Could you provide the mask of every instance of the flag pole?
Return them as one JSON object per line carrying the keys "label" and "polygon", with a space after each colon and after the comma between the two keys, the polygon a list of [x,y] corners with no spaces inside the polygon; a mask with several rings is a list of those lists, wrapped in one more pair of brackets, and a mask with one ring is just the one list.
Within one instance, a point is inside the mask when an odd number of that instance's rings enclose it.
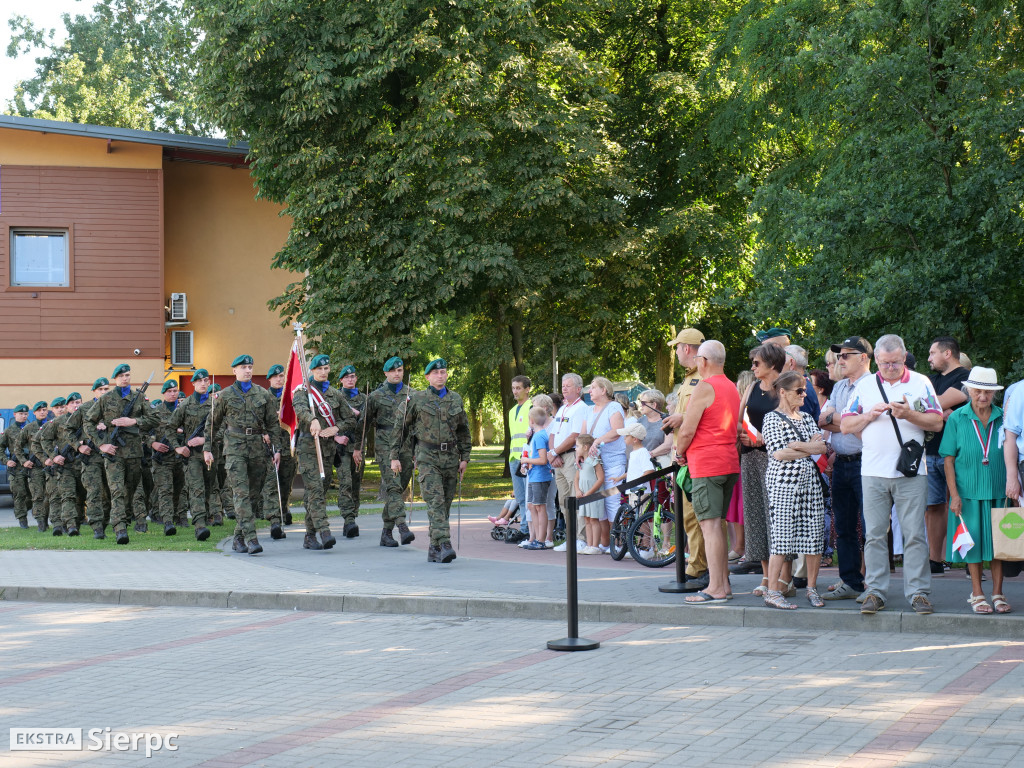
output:
{"label": "flag pole", "polygon": [[[307,392],[308,402],[311,414],[311,416],[317,414],[317,410],[314,404],[313,397],[309,388],[309,373],[307,368],[303,337],[302,333],[303,329],[303,324],[299,322],[295,322],[293,326],[295,330],[299,347],[299,359],[303,380],[303,385]],[[325,479],[325,473],[321,449],[318,437],[313,437],[317,458],[319,471],[321,479]]]}

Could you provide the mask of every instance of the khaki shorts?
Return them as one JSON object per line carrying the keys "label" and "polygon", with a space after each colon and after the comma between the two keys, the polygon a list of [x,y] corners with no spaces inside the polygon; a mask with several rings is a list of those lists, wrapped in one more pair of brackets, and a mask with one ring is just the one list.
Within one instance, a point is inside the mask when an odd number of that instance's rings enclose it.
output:
{"label": "khaki shorts", "polygon": [[734,486],[738,479],[738,473],[732,474],[692,479],[692,502],[696,519],[700,521],[719,519],[725,519],[729,506]]}

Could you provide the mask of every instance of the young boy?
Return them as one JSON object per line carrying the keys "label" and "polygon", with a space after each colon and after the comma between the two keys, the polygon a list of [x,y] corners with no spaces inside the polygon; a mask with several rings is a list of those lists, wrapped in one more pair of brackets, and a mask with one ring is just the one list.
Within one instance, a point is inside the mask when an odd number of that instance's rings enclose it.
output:
{"label": "young boy", "polygon": [[546,548],[545,543],[551,539],[551,524],[548,519],[547,508],[547,498],[552,478],[552,474],[548,461],[548,451],[549,435],[544,427],[549,417],[547,412],[543,407],[534,406],[528,414],[533,433],[529,446],[529,455],[520,461],[529,466],[527,492],[527,504],[530,514],[530,541],[521,547],[525,549],[542,550]]}
{"label": "young boy", "polygon": [[643,446],[643,442],[646,437],[646,430],[640,423],[635,423],[616,430],[618,434],[623,436],[629,453],[626,473],[612,478],[616,485],[624,480],[631,482],[656,471],[649,451]]}

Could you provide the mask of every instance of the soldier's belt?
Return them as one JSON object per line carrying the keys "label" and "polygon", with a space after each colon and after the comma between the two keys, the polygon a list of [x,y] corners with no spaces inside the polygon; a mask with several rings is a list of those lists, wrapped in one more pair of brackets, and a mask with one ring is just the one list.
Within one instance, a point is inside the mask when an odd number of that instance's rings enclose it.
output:
{"label": "soldier's belt", "polygon": [[258,436],[262,437],[263,433],[263,430],[256,428],[238,428],[231,426],[226,426],[226,432],[232,434],[236,434],[248,436]]}
{"label": "soldier's belt", "polygon": [[445,442],[438,444],[431,443],[417,439],[417,445],[423,446],[430,450],[445,452],[455,451],[458,445],[454,442]]}

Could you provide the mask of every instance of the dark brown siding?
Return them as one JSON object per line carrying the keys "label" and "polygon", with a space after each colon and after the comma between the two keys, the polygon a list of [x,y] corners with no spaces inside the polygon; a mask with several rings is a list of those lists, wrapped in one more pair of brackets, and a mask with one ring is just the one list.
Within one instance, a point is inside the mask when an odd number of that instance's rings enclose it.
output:
{"label": "dark brown siding", "polygon": [[[147,356],[162,356],[164,346],[162,266],[161,200],[162,170],[150,170],[21,166],[3,165],[0,174],[0,357],[125,357],[138,347]],[[71,231],[73,290],[10,288],[9,231],[10,227],[68,227]]]}

